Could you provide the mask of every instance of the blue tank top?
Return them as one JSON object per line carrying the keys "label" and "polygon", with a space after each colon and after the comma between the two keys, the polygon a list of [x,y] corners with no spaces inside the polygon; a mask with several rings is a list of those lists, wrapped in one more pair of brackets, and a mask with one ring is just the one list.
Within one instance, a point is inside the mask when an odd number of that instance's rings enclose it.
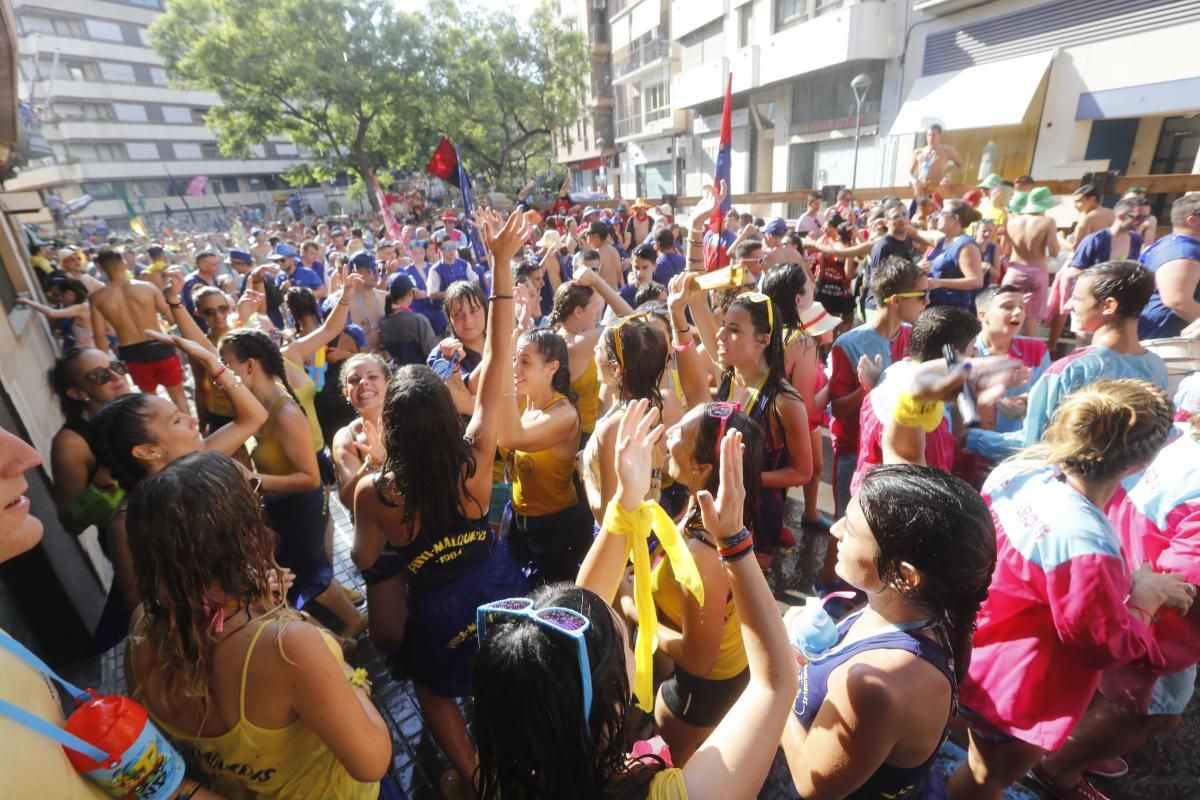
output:
{"label": "blue tank top", "polygon": [[[962,233],[947,247],[944,237],[929,257],[932,263],[931,276],[936,279],[955,279],[964,277],[958,262],[959,255],[963,247],[974,242],[974,238]],[[930,306],[952,306],[971,310],[975,291],[938,288],[930,292]]]}
{"label": "blue tank top", "polygon": [[401,547],[389,544],[388,551],[402,556],[407,573],[407,588],[409,592],[425,592],[442,587],[455,581],[489,559],[498,541],[496,534],[492,532],[486,516],[478,519],[469,519],[457,514],[448,531],[433,534],[423,530],[409,543]]}
{"label": "blue tank top", "polygon": [[[887,630],[838,648],[855,620],[860,616],[860,612],[846,618],[838,625],[839,643],[825,657],[801,666],[798,691],[793,710],[804,729],[809,729],[826,697],[829,676],[837,667],[863,652],[880,649],[901,650],[917,656],[933,665],[944,674],[953,688],[955,681],[944,647],[925,636],[903,630]],[[847,796],[847,800],[884,800],[901,797],[907,800],[920,800],[929,796],[931,776],[937,748],[925,761],[916,767],[899,767],[884,763],[856,790]],[[943,734],[943,743],[949,731],[947,719],[947,727]]]}
{"label": "blue tank top", "polygon": [[[1157,286],[1140,315],[1138,330],[1139,339],[1151,339],[1177,337],[1187,325],[1187,321],[1177,315],[1165,305]],[[1200,261],[1200,240],[1186,235],[1172,233],[1154,243],[1141,254],[1140,263],[1153,273],[1161,266],[1171,261],[1185,259]],[[1194,299],[1200,303],[1200,282],[1194,290]]]}

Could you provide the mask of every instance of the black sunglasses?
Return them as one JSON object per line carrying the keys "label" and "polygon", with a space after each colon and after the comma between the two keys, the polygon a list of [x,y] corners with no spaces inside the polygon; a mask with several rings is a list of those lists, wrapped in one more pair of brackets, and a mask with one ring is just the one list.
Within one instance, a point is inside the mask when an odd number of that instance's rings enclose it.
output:
{"label": "black sunglasses", "polygon": [[99,386],[105,385],[114,379],[119,379],[127,375],[128,371],[125,362],[120,360],[112,360],[108,366],[94,369],[84,374],[84,379],[93,384]]}

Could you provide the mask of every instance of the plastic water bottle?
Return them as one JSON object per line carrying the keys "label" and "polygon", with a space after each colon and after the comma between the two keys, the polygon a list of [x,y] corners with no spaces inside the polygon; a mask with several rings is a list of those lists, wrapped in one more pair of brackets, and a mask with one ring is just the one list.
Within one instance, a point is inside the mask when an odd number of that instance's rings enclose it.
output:
{"label": "plastic water bottle", "polygon": [[794,616],[789,626],[788,634],[799,663],[807,663],[822,654],[837,643],[839,636],[837,625],[824,608],[822,599],[817,597],[808,597],[800,613]]}
{"label": "plastic water bottle", "polygon": [[74,768],[95,782],[113,797],[158,800],[171,797],[184,781],[185,765],[181,756],[149,719],[145,708],[132,699],[120,696],[104,696],[94,698],[77,708],[64,724],[66,730],[112,755],[106,762],[99,762],[81,753],[66,748],[67,756]]}

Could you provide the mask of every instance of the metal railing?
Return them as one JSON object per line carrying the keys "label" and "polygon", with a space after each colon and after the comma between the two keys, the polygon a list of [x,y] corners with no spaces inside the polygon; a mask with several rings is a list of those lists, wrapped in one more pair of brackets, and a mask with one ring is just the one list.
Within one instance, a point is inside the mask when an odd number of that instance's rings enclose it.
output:
{"label": "metal railing", "polygon": [[643,118],[640,116],[635,116],[616,121],[616,137],[619,138],[636,135],[642,132],[643,126]]}
{"label": "metal railing", "polygon": [[655,38],[629,51],[627,55],[622,58],[614,59],[613,68],[613,78],[620,78],[642,67],[666,56],[669,48],[669,43],[661,38]]}

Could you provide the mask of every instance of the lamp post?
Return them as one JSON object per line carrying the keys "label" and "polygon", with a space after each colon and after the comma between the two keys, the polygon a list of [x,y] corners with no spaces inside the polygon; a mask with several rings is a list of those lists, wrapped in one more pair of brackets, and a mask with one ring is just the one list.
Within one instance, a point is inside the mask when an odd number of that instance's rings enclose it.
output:
{"label": "lamp post", "polygon": [[607,196],[609,181],[608,171],[609,159],[606,150],[608,143],[607,139],[600,137],[595,140],[597,146],[601,152],[602,167],[601,172],[601,179],[605,190],[604,192]]}
{"label": "lamp post", "polygon": [[866,94],[872,83],[871,78],[865,74],[859,74],[852,79],[851,85],[856,101],[856,112],[855,143],[851,188],[856,190],[858,160],[859,154],[862,104]]}

